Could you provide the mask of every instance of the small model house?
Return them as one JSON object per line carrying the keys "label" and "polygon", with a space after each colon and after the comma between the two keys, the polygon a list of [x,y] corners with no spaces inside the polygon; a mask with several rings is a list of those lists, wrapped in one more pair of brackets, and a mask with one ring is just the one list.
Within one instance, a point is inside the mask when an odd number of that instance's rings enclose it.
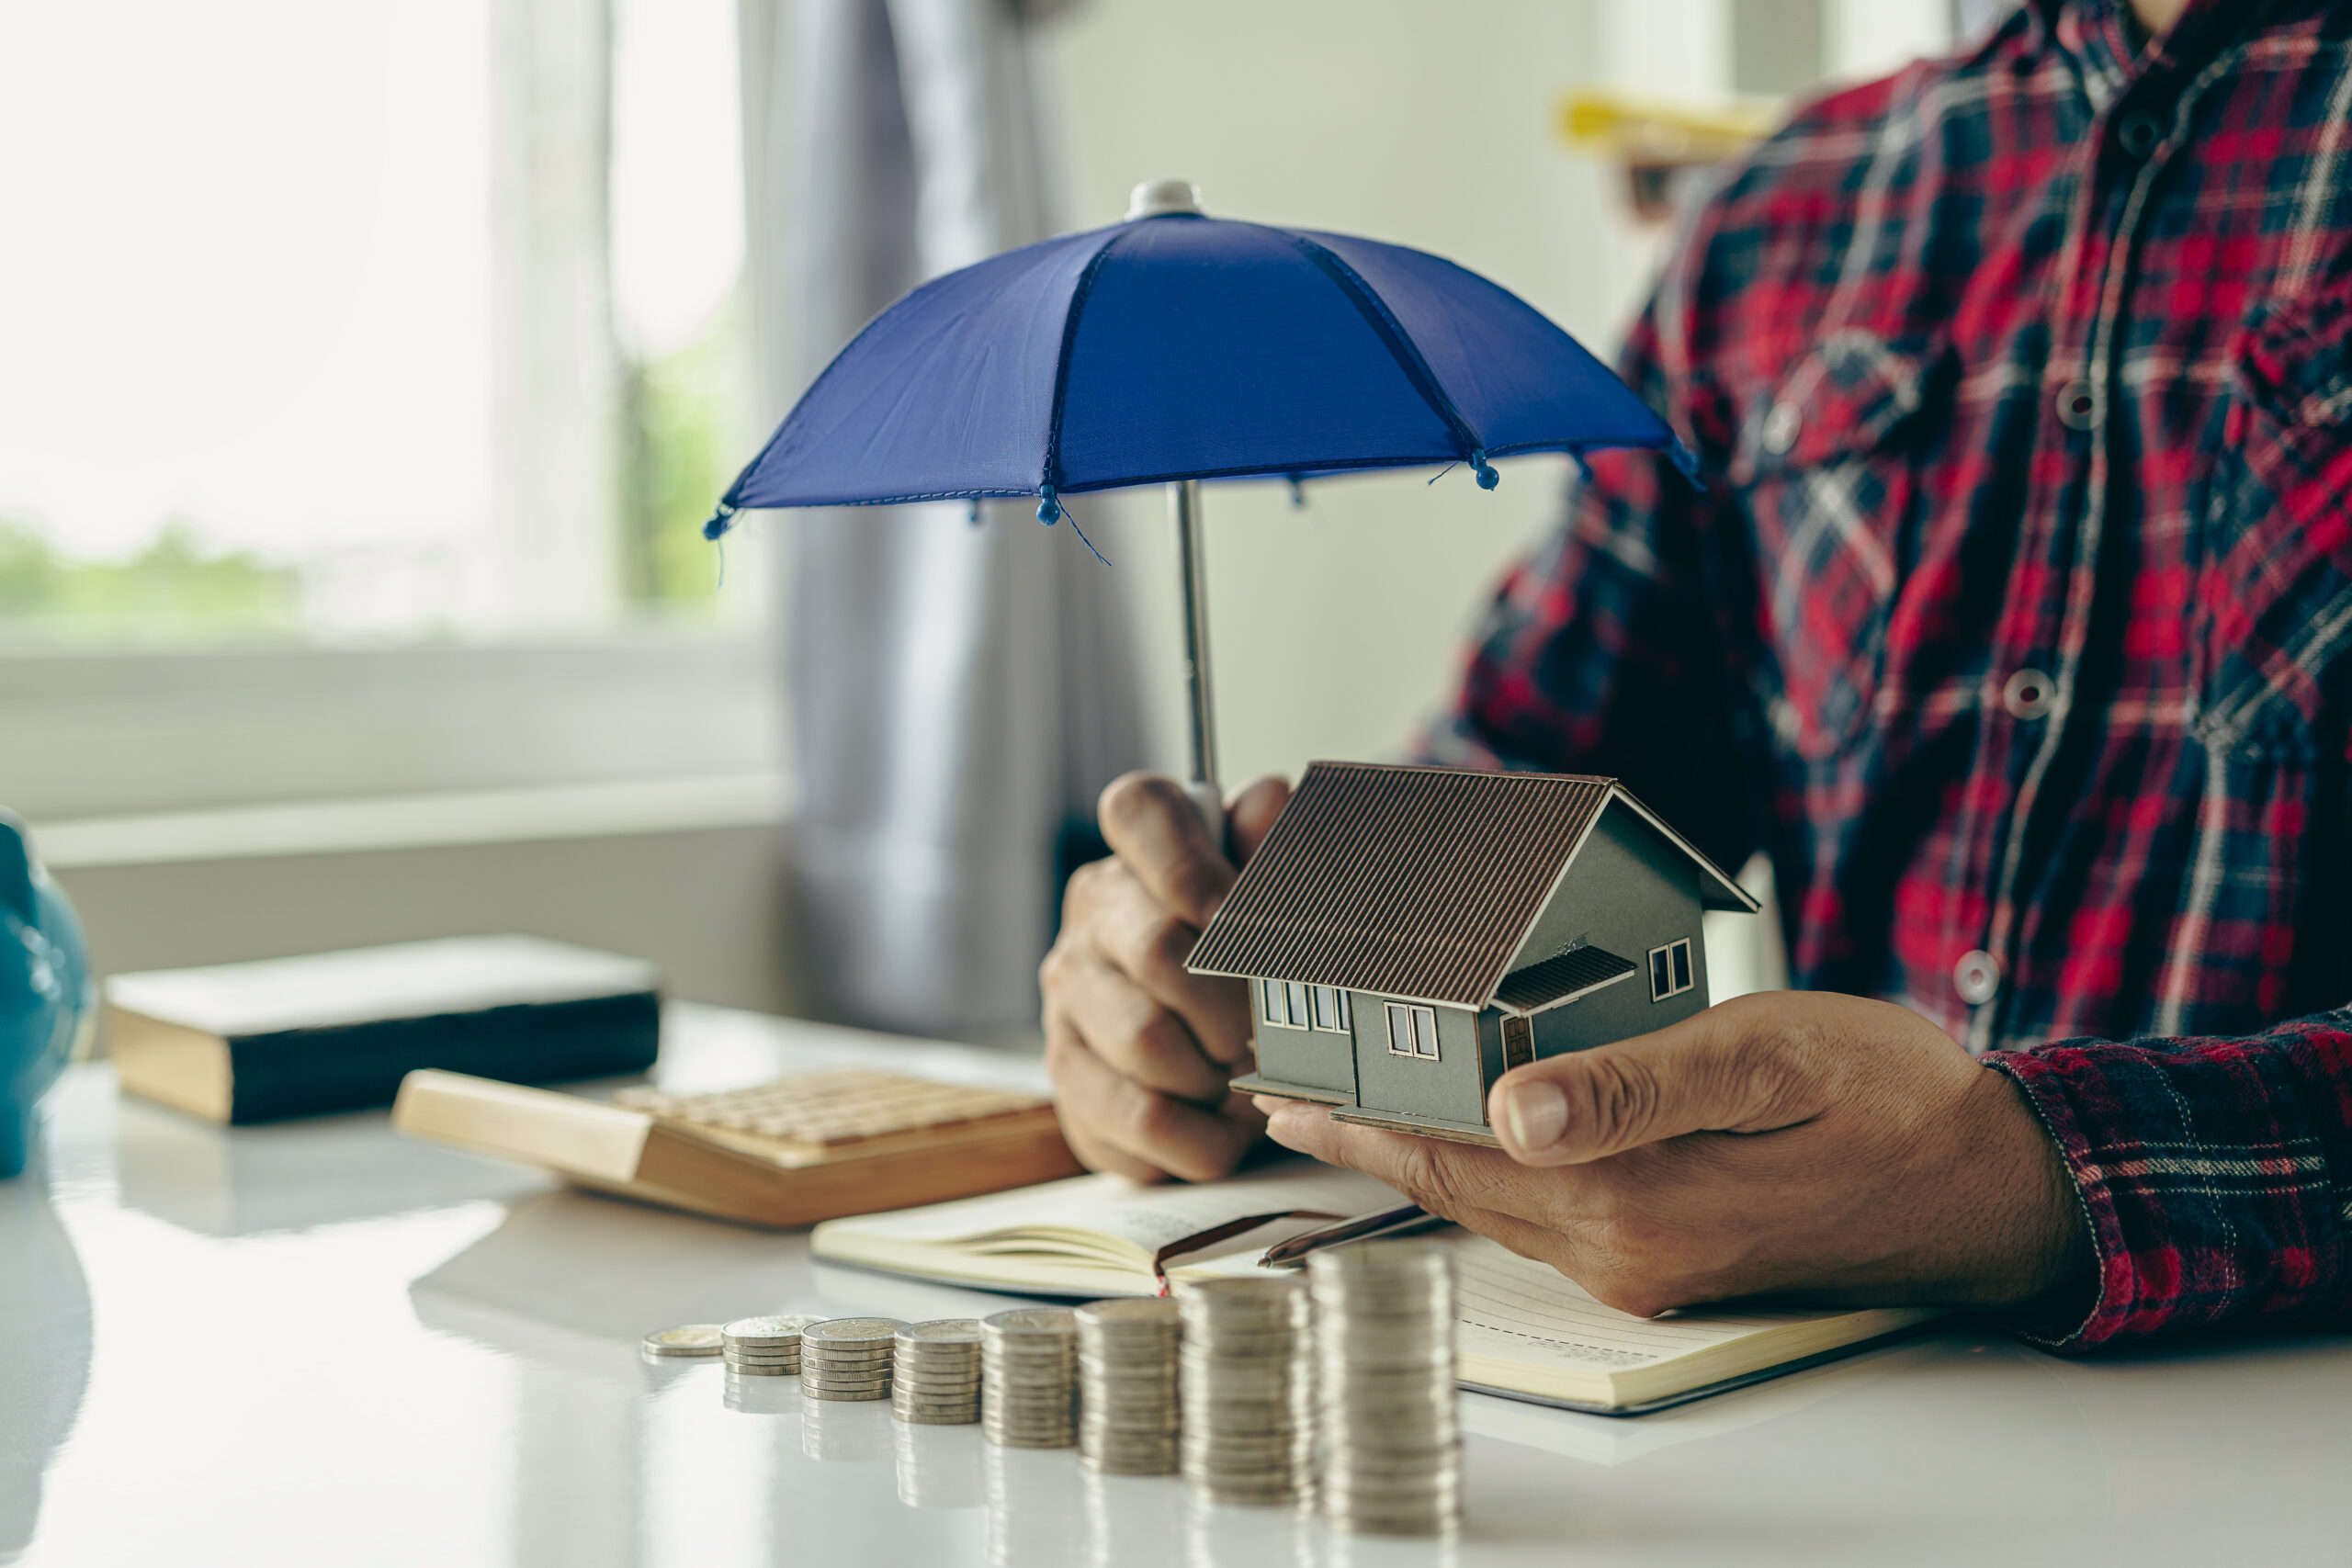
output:
{"label": "small model house", "polygon": [[1258,1066],[1237,1089],[1334,1105],[1339,1119],[1468,1142],[1495,1144],[1485,1115],[1486,1092],[1503,1072],[1529,1061],[1649,1032],[1709,1005],[1700,919],[1705,908],[1756,912],[1757,901],[1612,779],[1317,761],[1188,957],[1190,971],[1250,982]]}

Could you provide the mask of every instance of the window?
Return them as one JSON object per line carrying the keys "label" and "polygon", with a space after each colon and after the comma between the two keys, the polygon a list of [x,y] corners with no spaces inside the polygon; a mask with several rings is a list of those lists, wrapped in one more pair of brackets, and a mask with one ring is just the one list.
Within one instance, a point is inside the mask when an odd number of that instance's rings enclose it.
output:
{"label": "window", "polygon": [[1440,1059],[1436,1013],[1432,1008],[1391,1002],[1385,1007],[1391,1055],[1431,1060]]}
{"label": "window", "polygon": [[1314,1028],[1320,1031],[1346,1033],[1351,1031],[1348,993],[1334,987],[1310,987],[1311,1011]]}
{"label": "window", "polygon": [[1661,1001],[1691,990],[1695,985],[1690,940],[1686,938],[1649,951],[1648,957],[1653,1001]]}
{"label": "window", "polygon": [[[735,286],[742,252],[735,6],[725,0],[615,0],[604,6],[359,0],[310,6],[236,0],[198,7],[132,0],[7,7],[0,23],[0,145],[41,150],[6,173],[12,236],[108,233],[127,210],[174,242],[168,267],[121,246],[13,243],[0,323],[0,641],[75,649],[201,642],[398,642],[602,629],[636,605],[663,615],[718,611],[718,555],[695,529],[742,456],[735,364],[745,344]],[[729,615],[760,575],[735,560]]]}
{"label": "window", "polygon": [[1304,1029],[1309,1028],[1309,987],[1269,980],[1261,983],[1261,1016],[1264,1022],[1279,1027]]}

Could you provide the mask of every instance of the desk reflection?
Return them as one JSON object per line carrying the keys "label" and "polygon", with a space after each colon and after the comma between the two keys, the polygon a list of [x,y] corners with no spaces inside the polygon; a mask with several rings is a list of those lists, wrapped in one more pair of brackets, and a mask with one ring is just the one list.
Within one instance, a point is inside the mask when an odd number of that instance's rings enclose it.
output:
{"label": "desk reflection", "polygon": [[46,1156],[39,1150],[24,1172],[0,1183],[0,1564],[17,1562],[33,1540],[40,1511],[44,1476],[51,1460],[74,1427],[89,1378],[92,1352],[91,1298],[77,1255],[51,1202]]}
{"label": "desk reflection", "polygon": [[115,1108],[114,1168],[121,1202],[198,1234],[222,1238],[289,1231],[437,1208],[484,1199],[511,1199],[548,1189],[549,1179],[537,1172],[418,1143],[394,1134],[381,1111],[319,1117],[247,1127],[220,1126],[125,1095]]}

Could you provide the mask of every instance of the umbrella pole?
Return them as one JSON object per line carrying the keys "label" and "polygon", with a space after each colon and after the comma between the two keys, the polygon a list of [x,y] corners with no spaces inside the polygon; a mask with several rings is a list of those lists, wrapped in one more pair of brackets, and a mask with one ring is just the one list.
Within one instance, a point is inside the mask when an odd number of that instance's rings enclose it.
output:
{"label": "umbrella pole", "polygon": [[1200,484],[1195,479],[1170,483],[1167,487],[1181,586],[1191,773],[1186,792],[1214,840],[1222,846],[1226,841],[1224,803],[1217,774],[1206,594],[1206,575],[1200,511]]}

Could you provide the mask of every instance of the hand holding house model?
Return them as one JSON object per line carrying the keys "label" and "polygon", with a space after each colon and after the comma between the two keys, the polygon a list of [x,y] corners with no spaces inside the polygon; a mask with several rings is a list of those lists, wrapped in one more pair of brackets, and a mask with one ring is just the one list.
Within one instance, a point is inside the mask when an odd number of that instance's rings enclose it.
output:
{"label": "hand holding house model", "polygon": [[1258,1070],[1235,1089],[1333,1105],[1336,1119],[1472,1143],[1498,1145],[1484,1113],[1487,1091],[1501,1074],[1534,1060],[1660,1029],[1709,1005],[1700,919],[1704,908],[1755,912],[1757,900],[1611,779],[1317,761],[1188,957],[1191,972],[1250,981]]}

